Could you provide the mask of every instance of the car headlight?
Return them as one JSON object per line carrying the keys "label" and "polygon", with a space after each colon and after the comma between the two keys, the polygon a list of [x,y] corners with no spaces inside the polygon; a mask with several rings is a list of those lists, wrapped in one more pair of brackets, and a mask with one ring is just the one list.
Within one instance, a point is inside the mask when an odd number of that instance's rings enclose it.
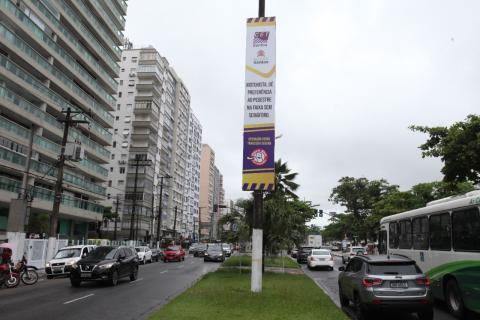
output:
{"label": "car headlight", "polygon": [[111,268],[114,264],[115,263],[109,263],[105,264],[98,266],[99,269],[107,269]]}
{"label": "car headlight", "polygon": [[219,253],[219,256],[223,256],[222,252],[220,255]]}
{"label": "car headlight", "polygon": [[73,270],[74,269],[77,269],[78,267],[77,263],[75,261],[72,265]]}
{"label": "car headlight", "polygon": [[66,262],[66,265],[72,265],[76,263],[76,260],[73,260]]}
{"label": "car headlight", "polygon": [[47,268],[51,266],[49,262],[47,262],[45,266],[47,267]]}
{"label": "car headlight", "polygon": [[209,255],[206,251],[204,254],[205,256],[209,256]]}

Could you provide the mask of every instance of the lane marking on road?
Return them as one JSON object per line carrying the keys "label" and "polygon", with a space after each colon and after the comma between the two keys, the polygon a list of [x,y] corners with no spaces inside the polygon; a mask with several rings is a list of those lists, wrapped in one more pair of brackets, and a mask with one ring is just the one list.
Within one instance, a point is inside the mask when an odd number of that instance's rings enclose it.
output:
{"label": "lane marking on road", "polygon": [[90,297],[94,295],[94,293],[87,295],[79,298],[68,301],[63,303],[64,305],[69,304],[76,301],[84,299]]}
{"label": "lane marking on road", "polygon": [[184,267],[184,265],[180,265],[182,266],[178,266],[177,269],[180,269]]}
{"label": "lane marking on road", "polygon": [[163,270],[165,271],[161,271],[160,274],[163,274],[168,272],[168,270]]}
{"label": "lane marking on road", "polygon": [[191,264],[190,265],[194,264],[194,261],[193,261],[189,263]]}
{"label": "lane marking on road", "polygon": [[143,280],[143,278],[140,278],[133,281],[128,282],[131,284],[132,283],[138,282]]}

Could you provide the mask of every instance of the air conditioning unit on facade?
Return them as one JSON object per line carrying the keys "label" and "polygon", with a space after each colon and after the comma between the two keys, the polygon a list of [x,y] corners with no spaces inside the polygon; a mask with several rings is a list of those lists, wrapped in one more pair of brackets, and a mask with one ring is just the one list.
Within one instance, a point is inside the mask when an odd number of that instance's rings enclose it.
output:
{"label": "air conditioning unit on facade", "polygon": [[78,162],[84,159],[84,150],[81,145],[81,142],[77,141],[73,142],[67,142],[67,143],[65,147],[65,158],[66,160]]}

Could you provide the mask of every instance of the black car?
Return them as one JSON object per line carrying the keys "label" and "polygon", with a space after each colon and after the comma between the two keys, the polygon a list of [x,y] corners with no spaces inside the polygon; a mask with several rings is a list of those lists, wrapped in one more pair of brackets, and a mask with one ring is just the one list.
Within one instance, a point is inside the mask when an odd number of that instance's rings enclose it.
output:
{"label": "black car", "polygon": [[193,252],[194,257],[204,257],[205,253],[207,249],[207,246],[204,244],[199,244],[201,245],[197,246]]}
{"label": "black car", "polygon": [[303,247],[298,251],[297,256],[297,261],[299,264],[306,263],[307,263],[307,259],[310,254],[311,254],[312,248],[310,247]]}
{"label": "black car", "polygon": [[225,254],[220,243],[217,245],[208,245],[206,250],[204,254],[204,260],[205,262],[209,261],[213,261],[222,262],[225,260]]}
{"label": "black car", "polygon": [[134,249],[127,247],[99,246],[85,257],[74,264],[70,276],[71,285],[75,287],[79,287],[82,281],[100,281],[107,282],[113,286],[117,284],[119,279],[125,277],[129,277],[131,281],[137,280],[139,263],[137,255]]}

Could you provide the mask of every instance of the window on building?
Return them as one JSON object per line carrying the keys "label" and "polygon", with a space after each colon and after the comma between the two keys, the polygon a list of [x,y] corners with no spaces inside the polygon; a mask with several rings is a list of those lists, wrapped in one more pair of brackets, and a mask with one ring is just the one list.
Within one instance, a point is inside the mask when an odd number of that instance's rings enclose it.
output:
{"label": "window on building", "polygon": [[417,218],[413,219],[412,224],[413,244],[413,248],[417,250],[428,250],[429,246],[428,227],[428,220],[427,216],[422,218]]}
{"label": "window on building", "polygon": [[119,121],[119,116],[116,116],[115,119],[117,121]]}
{"label": "window on building", "polygon": [[121,72],[124,72],[126,70],[123,68],[121,68]]}
{"label": "window on building", "polygon": [[480,252],[480,213],[478,208],[471,208],[465,210],[453,212],[452,216],[453,238],[453,247],[455,251],[469,251]]}
{"label": "window on building", "polygon": [[123,59],[121,60],[126,61],[126,57],[125,56],[121,58]]}
{"label": "window on building", "polygon": [[114,160],[115,158],[115,154],[111,154],[111,159]]}
{"label": "window on building", "polygon": [[136,68],[131,68],[130,71],[132,73],[136,72]]}
{"label": "window on building", "polygon": [[117,185],[120,186],[124,186],[125,182],[124,180],[118,180]]}
{"label": "window on building", "polygon": [[120,80],[119,83],[121,85],[123,85],[123,80]]}
{"label": "window on building", "polygon": [[131,62],[132,62],[136,63],[138,58],[139,57],[133,57],[131,58]]}
{"label": "window on building", "polygon": [[110,199],[111,198],[111,194],[109,192],[107,195],[107,199]]}
{"label": "window on building", "polygon": [[114,129],[114,134],[117,134],[118,133],[118,129]]}
{"label": "window on building", "polygon": [[134,86],[135,82],[132,78],[131,80],[130,78],[128,86],[129,85],[130,86]]}
{"label": "window on building", "polygon": [[128,155],[126,154],[121,154],[121,159],[123,160],[127,159]]}
{"label": "window on building", "polygon": [[130,97],[133,96],[133,92],[128,92],[128,96]]}
{"label": "window on building", "polygon": [[110,168],[110,172],[113,172],[113,169],[115,168],[111,167]]}
{"label": "window on building", "polygon": [[113,141],[112,146],[114,148],[115,148],[117,143],[115,142],[117,141]]}
{"label": "window on building", "polygon": [[119,173],[122,174],[126,173],[125,172],[125,167],[120,167],[119,169]]}
{"label": "window on building", "polygon": [[122,92],[118,92],[118,97],[121,98],[122,96]]}
{"label": "window on building", "polygon": [[108,187],[111,187],[112,186],[112,182],[110,179],[108,182]]}
{"label": "window on building", "polygon": [[126,123],[130,123],[131,119],[131,116],[125,116],[124,121]]}
{"label": "window on building", "polygon": [[123,131],[123,135],[126,136],[128,136],[130,132],[130,129],[124,129]]}
{"label": "window on building", "polygon": [[443,213],[445,214],[434,215],[430,216],[429,230],[430,232],[430,244],[431,250],[444,250],[446,251],[451,250],[451,221],[449,213]]}
{"label": "window on building", "polygon": [[389,225],[389,248],[392,249],[398,248],[398,223],[396,222],[391,222]]}
{"label": "window on building", "polygon": [[409,220],[404,220],[399,222],[400,231],[399,238],[399,248],[402,249],[411,249],[412,245],[412,234],[411,221]]}
{"label": "window on building", "polygon": [[126,108],[127,106],[127,110],[131,110],[132,106],[132,104],[127,104]]}
{"label": "window on building", "polygon": [[128,141],[123,141],[122,144],[122,148],[127,148],[128,146]]}

